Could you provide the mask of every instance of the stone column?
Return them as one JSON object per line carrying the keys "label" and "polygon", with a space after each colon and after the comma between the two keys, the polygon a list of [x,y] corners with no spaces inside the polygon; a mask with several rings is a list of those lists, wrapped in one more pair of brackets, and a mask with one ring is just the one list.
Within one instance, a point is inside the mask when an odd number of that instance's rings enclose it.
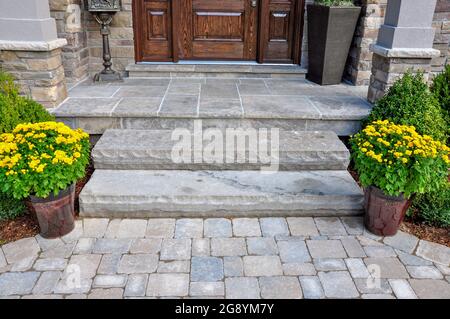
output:
{"label": "stone column", "polygon": [[439,51],[433,49],[434,31],[432,27],[432,22],[436,4],[436,0],[389,0],[386,12],[385,23],[381,26],[378,38],[377,43],[371,46],[371,51],[373,52],[372,71],[368,95],[369,102],[375,102],[383,96],[394,82],[410,69],[413,73],[423,72],[427,80],[431,69],[431,62],[432,58],[440,55]]}
{"label": "stone column", "polygon": [[57,34],[55,20],[51,18],[48,0],[22,0],[18,1],[0,0],[0,65],[2,69],[12,74],[17,80],[22,89],[22,93],[27,95],[49,108],[56,106],[67,97],[67,90],[61,58],[61,48],[68,43],[65,39],[58,39]]}
{"label": "stone column", "polygon": [[88,77],[89,55],[89,50],[87,46],[87,40],[85,26],[83,22],[83,15],[87,13],[84,10],[84,0],[49,0],[51,16],[56,20],[56,24],[58,37],[67,39],[68,44],[62,48],[62,56],[66,79],[68,83],[76,83]]}

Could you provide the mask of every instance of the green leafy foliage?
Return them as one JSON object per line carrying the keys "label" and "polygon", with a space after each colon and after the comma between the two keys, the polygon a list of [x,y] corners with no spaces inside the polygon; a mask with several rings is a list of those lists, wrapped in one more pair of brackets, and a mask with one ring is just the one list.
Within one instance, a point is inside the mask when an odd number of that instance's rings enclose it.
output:
{"label": "green leafy foliage", "polygon": [[425,82],[422,74],[415,74],[407,73],[391,87],[386,95],[376,103],[369,117],[363,124],[363,127],[376,120],[389,120],[397,124],[410,125],[414,126],[419,134],[424,134],[429,135],[439,141],[446,141],[448,126],[444,118],[439,102],[429,89]]}
{"label": "green leafy foliage", "polygon": [[[36,102],[24,97],[20,96],[18,87],[14,82],[14,78],[7,73],[0,70],[0,133],[9,132],[13,130],[15,126],[21,123],[34,123],[42,121],[49,121],[55,119],[45,109],[43,106]],[[11,219],[21,216],[27,211],[22,200],[16,199],[10,195],[0,191],[0,220]]]}
{"label": "green leafy foliage", "polygon": [[439,102],[443,111],[445,112],[448,127],[450,124],[450,65],[447,65],[442,73],[441,73],[434,78],[431,88],[431,91],[435,96]]}
{"label": "green leafy foliage", "polygon": [[438,141],[434,141],[430,136],[418,134],[413,126],[397,125],[386,120],[373,122],[351,139],[352,157],[355,163],[355,167],[359,174],[362,186],[375,186],[381,189],[387,195],[396,196],[403,194],[408,198],[415,194],[422,194],[439,189],[446,183],[450,164],[450,148]]}
{"label": "green leafy foliage", "polygon": [[0,134],[0,191],[10,194],[17,199],[22,199],[32,195],[44,198],[48,197],[51,193],[56,194],[61,190],[65,189],[73,183],[85,176],[85,169],[89,162],[90,145],[89,140],[89,135],[80,129],[73,130],[62,123],[50,122],[20,124],[10,133]]}
{"label": "green leafy foliage", "polygon": [[4,193],[0,192],[0,221],[13,219],[23,215],[26,211],[26,208],[23,202],[23,201],[18,200]]}
{"label": "green leafy foliage", "polygon": [[433,192],[420,195],[416,197],[413,203],[413,209],[410,211],[418,211],[418,217],[426,223],[433,226],[444,227],[450,227],[450,185],[447,185]]}
{"label": "green leafy foliage", "polygon": [[346,7],[353,6],[351,7],[355,6],[352,0],[315,0],[315,3],[318,4],[326,6],[335,6],[333,7],[340,6]]}
{"label": "green leafy foliage", "polygon": [[47,112],[43,106],[36,102],[27,98],[20,96],[18,87],[14,83],[12,76],[4,72],[0,71],[0,133],[11,132],[19,123],[34,123],[54,120],[54,117]]}

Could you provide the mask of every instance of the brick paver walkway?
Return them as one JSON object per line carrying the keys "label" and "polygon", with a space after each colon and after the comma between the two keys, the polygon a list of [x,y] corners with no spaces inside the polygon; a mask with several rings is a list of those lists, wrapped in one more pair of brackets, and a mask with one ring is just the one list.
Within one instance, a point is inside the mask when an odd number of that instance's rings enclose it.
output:
{"label": "brick paver walkway", "polygon": [[75,231],[61,239],[46,240],[38,236],[3,245],[0,250],[0,298],[126,298],[159,297],[182,298],[194,297],[235,298],[450,298],[450,248],[424,241],[402,232],[392,238],[377,237],[364,231],[361,218],[349,217],[345,218],[303,218],[181,219],[124,220],[90,219],[78,220]]}

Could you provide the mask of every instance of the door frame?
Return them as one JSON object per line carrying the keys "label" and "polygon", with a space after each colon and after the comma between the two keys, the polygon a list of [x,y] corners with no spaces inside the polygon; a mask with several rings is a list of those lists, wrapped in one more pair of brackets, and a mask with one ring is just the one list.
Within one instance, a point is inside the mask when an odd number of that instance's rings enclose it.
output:
{"label": "door frame", "polygon": [[[156,62],[172,62],[176,63],[180,61],[179,56],[178,36],[179,36],[177,20],[179,12],[179,2],[184,0],[169,0],[171,9],[171,33],[170,33],[172,49],[172,58],[164,59],[160,59],[153,61],[143,61],[142,50],[143,39],[142,38],[143,33],[140,28],[144,25],[142,13],[138,8],[138,4],[145,0],[132,0],[132,12],[135,54],[135,63]],[[305,0],[296,0],[294,27],[293,52],[292,51],[293,60],[293,64],[301,64],[302,46],[304,25],[305,7]],[[264,53],[265,39],[269,36],[260,31],[265,29],[261,27],[269,22],[266,16],[262,14],[268,10],[269,0],[259,0],[258,13],[258,17],[257,52],[257,57],[255,62],[263,64],[264,58]],[[207,60],[198,60],[201,61],[209,61]],[[232,59],[229,63],[233,63]]]}

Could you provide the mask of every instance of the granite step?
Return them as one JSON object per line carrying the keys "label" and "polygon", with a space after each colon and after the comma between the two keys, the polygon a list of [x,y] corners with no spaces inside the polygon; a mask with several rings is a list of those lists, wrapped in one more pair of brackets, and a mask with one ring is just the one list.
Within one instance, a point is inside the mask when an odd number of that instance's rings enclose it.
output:
{"label": "granite step", "polygon": [[229,63],[225,64],[219,63],[210,64],[204,63],[190,63],[182,62],[180,63],[160,63],[130,64],[126,68],[129,78],[167,77],[173,78],[196,77],[212,77],[241,78],[304,78],[308,70],[298,65],[277,65],[249,63]]}
{"label": "granite step", "polygon": [[80,196],[80,215],[84,217],[131,218],[190,217],[295,216],[344,216],[361,214],[363,207],[363,192],[347,171],[326,171],[274,172],[270,174],[264,174],[258,171],[182,171],[158,170],[154,171],[134,170],[96,170]]}
{"label": "granite step", "polygon": [[[275,136],[271,136],[270,131],[266,139],[259,139],[259,132],[253,129],[240,131],[243,138],[253,135],[255,139],[252,144],[259,149],[259,144],[263,149],[267,146],[268,152],[263,152],[261,157],[257,154],[257,161],[249,161],[248,145],[235,142],[229,153],[226,149],[227,135],[224,133],[220,141],[223,146],[223,152],[220,152],[220,159],[209,159],[205,156],[194,162],[194,153],[190,150],[190,157],[180,162],[172,153],[175,147],[180,144],[179,138],[176,134],[172,140],[173,130],[122,130],[112,129],[106,131],[97,143],[92,153],[95,169],[142,170],[259,170],[270,165],[264,156],[270,155],[274,156],[271,162],[277,169],[285,171],[312,170],[346,170],[350,160],[350,153],[334,132],[279,131],[278,143],[273,143],[273,146],[280,145],[272,153],[271,148],[271,140],[276,141]],[[188,147],[194,145],[194,132],[187,131],[190,135]],[[205,139],[202,150],[211,143],[211,139]],[[242,154],[245,160],[237,161],[238,154]],[[203,134],[208,132],[204,129]]]}

